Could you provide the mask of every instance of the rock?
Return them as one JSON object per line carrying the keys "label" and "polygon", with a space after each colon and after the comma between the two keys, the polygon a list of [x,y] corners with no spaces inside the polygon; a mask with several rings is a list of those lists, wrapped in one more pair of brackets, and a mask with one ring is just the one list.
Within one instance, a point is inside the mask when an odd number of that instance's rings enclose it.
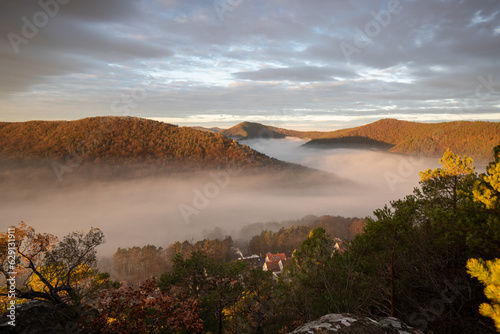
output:
{"label": "rock", "polygon": [[377,321],[374,320],[367,317],[362,317],[349,314],[328,314],[314,321],[305,324],[299,327],[290,333],[288,334],[309,334],[320,333],[325,334],[329,333],[346,334],[382,334],[386,333],[403,334],[424,334],[419,330],[414,329],[406,325],[397,319],[392,317],[383,318]]}
{"label": "rock", "polygon": [[[8,318],[6,313],[0,315],[0,332],[6,334],[14,333],[33,334],[52,334],[73,333],[77,331],[76,325],[68,322],[63,318],[61,318],[61,312],[52,304],[38,300],[34,300],[21,304],[17,305],[15,316],[15,327],[7,323],[12,320]],[[66,324],[63,326],[63,321]]]}

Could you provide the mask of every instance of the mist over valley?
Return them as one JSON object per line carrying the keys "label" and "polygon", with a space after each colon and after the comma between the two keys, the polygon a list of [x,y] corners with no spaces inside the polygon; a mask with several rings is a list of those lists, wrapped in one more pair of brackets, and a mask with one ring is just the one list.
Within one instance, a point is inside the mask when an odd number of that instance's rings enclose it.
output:
{"label": "mist over valley", "polygon": [[[438,166],[438,159],[431,157],[403,155],[377,150],[349,149],[317,149],[304,146],[308,139],[295,137],[240,139],[239,144],[220,135],[169,126],[164,130],[174,134],[146,137],[145,133],[154,133],[163,127],[162,123],[118,118],[111,120],[113,127],[103,133],[89,131],[86,138],[81,136],[80,146],[97,140],[96,148],[84,151],[79,155],[80,160],[65,162],[60,157],[64,152],[45,160],[37,157],[46,155],[44,148],[56,153],[49,141],[76,135],[75,129],[86,125],[73,122],[58,124],[49,140],[35,139],[28,159],[20,160],[5,159],[2,164],[2,189],[9,189],[1,194],[0,214],[7,225],[24,221],[37,229],[60,236],[75,230],[86,230],[93,226],[101,228],[106,236],[106,242],[99,250],[102,255],[112,255],[118,247],[128,247],[152,244],[165,247],[175,241],[204,239],[207,232],[217,227],[236,238],[241,228],[252,223],[299,219],[307,215],[335,215],[347,217],[364,217],[388,203],[411,193],[418,184],[420,171]],[[110,152],[130,152],[135,147],[154,140],[176,154],[174,148],[181,133],[186,138],[200,138],[178,158],[162,164],[163,156],[150,144],[135,154],[156,154],[156,158],[144,160],[118,160]],[[196,158],[208,141],[222,143],[225,148],[214,147],[213,158]],[[15,138],[10,136],[10,145],[3,145],[3,157],[18,154]],[[127,133],[136,133],[137,143],[119,140]],[[47,143],[39,149],[35,148],[38,140]],[[230,149],[235,158],[225,160]],[[178,169],[167,167],[180,162]],[[50,126],[44,123],[37,126]]]}

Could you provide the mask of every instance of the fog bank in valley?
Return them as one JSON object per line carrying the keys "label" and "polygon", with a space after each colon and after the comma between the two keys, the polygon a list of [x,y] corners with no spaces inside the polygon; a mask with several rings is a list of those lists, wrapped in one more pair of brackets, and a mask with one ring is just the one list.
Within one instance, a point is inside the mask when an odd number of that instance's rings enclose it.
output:
{"label": "fog bank in valley", "polygon": [[98,249],[101,255],[112,255],[118,247],[142,246],[148,244],[165,247],[174,241],[195,240],[203,237],[207,230],[219,227],[236,237],[241,227],[251,223],[297,219],[309,214],[318,215],[332,215],[364,217],[391,201],[409,194],[418,183],[418,172],[427,168],[436,168],[438,159],[408,157],[381,152],[343,149],[323,150],[300,148],[304,140],[292,139],[279,140],[255,140],[242,142],[259,151],[279,159],[334,173],[346,181],[335,183],[325,183],[317,182],[309,186],[281,182],[273,175],[250,176],[234,171],[203,172],[175,177],[155,177],[128,180],[98,181],[88,177],[78,178],[79,170],[75,170],[73,175],[68,175],[62,184],[49,172],[25,182],[17,182],[15,173],[3,172],[1,184],[9,189],[1,196],[0,213],[4,227],[17,224],[21,219],[40,232],[52,233],[60,237],[74,230],[88,230],[92,225],[101,228],[106,236],[106,243]]}
{"label": "fog bank in valley", "polygon": [[376,196],[382,197],[385,202],[402,197],[412,192],[413,188],[418,185],[420,179],[418,172],[430,168],[439,167],[438,158],[433,158],[418,156],[408,156],[381,151],[354,149],[317,149],[301,146],[308,141],[297,138],[287,138],[276,140],[265,140],[257,139],[244,141],[244,143],[256,150],[284,161],[291,162],[333,173],[341,177],[362,185],[367,192],[376,191]]}

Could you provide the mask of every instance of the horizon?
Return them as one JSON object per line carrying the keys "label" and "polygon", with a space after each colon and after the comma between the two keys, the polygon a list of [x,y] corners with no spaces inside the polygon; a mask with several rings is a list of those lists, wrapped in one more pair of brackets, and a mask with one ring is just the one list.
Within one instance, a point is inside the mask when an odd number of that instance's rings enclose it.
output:
{"label": "horizon", "polygon": [[7,2],[1,12],[0,65],[0,121],[55,120],[70,120],[107,115],[124,116],[132,114],[183,126],[227,127],[246,121],[299,130],[327,131],[358,126],[386,118],[422,122],[433,122],[466,120],[500,121],[500,19],[500,3],[485,0],[430,3],[425,1],[387,0],[377,3],[367,0],[351,0],[340,3],[329,2],[216,0],[212,1],[111,0],[103,1],[41,1],[35,2]]}
{"label": "horizon", "polygon": [[[371,119],[364,122],[359,121],[348,125],[332,126],[320,128],[309,128],[305,126],[298,126],[293,124],[289,124],[285,122],[276,122],[273,124],[255,121],[250,121],[242,120],[235,123],[231,122],[217,123],[201,123],[182,122],[174,123],[161,118],[149,117],[144,117],[132,115],[123,116],[109,115],[104,115],[100,116],[92,116],[75,119],[55,119],[51,120],[37,119],[33,119],[25,121],[11,121],[14,123],[18,123],[34,121],[74,121],[96,117],[128,117],[152,120],[173,125],[180,127],[201,128],[206,129],[217,128],[221,130],[226,130],[246,122],[279,128],[289,130],[307,132],[328,132],[368,125],[383,120],[393,120],[407,122],[412,122],[424,124],[431,124],[457,122],[465,121],[466,122],[489,122],[498,123],[500,120],[485,120],[481,119],[469,120],[459,120],[422,121],[417,121],[392,118],[387,118]],[[0,121],[0,123],[5,121]]]}
{"label": "horizon", "polygon": [[451,120],[447,121],[443,120],[437,121],[416,121],[400,119],[390,117],[375,119],[371,119],[364,122],[355,122],[348,125],[332,125],[328,127],[310,129],[306,126],[299,126],[292,124],[288,124],[284,122],[276,122],[272,124],[261,122],[240,120],[235,123],[231,122],[215,123],[201,123],[182,122],[174,123],[164,119],[156,117],[145,117],[130,115],[123,116],[111,115],[99,115],[97,116],[91,116],[74,119],[52,119],[48,120],[42,119],[32,119],[24,121],[0,121],[0,123],[5,122],[12,123],[35,122],[59,122],[57,121],[68,122],[82,120],[87,118],[102,117],[128,117],[151,120],[168,124],[180,127],[196,128],[197,127],[205,129],[217,128],[221,130],[226,130],[241,124],[244,123],[250,123],[279,128],[289,130],[307,132],[329,132],[353,128],[371,124],[384,120],[394,120],[404,122],[410,122],[424,124],[432,124],[458,122],[487,122],[498,123],[500,120],[485,120],[481,119],[465,120]]}

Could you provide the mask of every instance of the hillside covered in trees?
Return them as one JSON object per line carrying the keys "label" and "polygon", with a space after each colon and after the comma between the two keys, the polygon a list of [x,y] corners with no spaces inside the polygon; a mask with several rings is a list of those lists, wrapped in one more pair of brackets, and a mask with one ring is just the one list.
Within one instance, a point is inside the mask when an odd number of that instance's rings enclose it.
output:
{"label": "hillside covered in trees", "polygon": [[438,123],[422,123],[403,121],[392,119],[385,119],[363,126],[330,132],[320,139],[313,140],[305,144],[306,147],[328,147],[335,148],[339,143],[333,139],[349,138],[364,138],[382,143],[388,146],[390,152],[406,154],[416,154],[434,157],[440,157],[448,148],[457,154],[469,156],[476,160],[489,161],[493,159],[493,148],[500,144],[500,123],[496,122],[471,121],[461,121]]}
{"label": "hillside covered in trees", "polygon": [[306,138],[311,139],[324,137],[328,132],[312,131],[308,132],[291,130],[250,122],[243,122],[228,129],[220,131],[219,133],[225,136],[236,139],[255,139],[259,138],[266,139],[279,139],[288,136],[300,138]]}
{"label": "hillside covered in trees", "polygon": [[249,169],[256,168],[268,171],[312,171],[307,168],[278,160],[267,156],[222,135],[168,124],[156,121],[131,117],[95,117],[72,121],[34,121],[14,123],[0,122],[0,156],[4,165],[18,163],[43,163],[59,161],[62,166],[88,165],[101,166],[119,165],[144,167],[150,165],[162,171],[175,172],[240,167]]}
{"label": "hillside covered in trees", "polygon": [[462,121],[435,123],[423,123],[404,121],[393,119],[384,119],[363,126],[328,132],[321,132],[315,131],[307,132],[290,130],[254,123],[244,122],[225,130],[220,133],[231,138],[239,139],[270,138],[279,139],[288,136],[312,140],[303,145],[309,148],[362,148],[375,149],[404,154],[415,154],[433,157],[440,157],[448,148],[457,154],[469,156],[479,161],[487,162],[493,159],[493,148],[500,143],[500,123],[479,121],[472,122],[468,121]]}

